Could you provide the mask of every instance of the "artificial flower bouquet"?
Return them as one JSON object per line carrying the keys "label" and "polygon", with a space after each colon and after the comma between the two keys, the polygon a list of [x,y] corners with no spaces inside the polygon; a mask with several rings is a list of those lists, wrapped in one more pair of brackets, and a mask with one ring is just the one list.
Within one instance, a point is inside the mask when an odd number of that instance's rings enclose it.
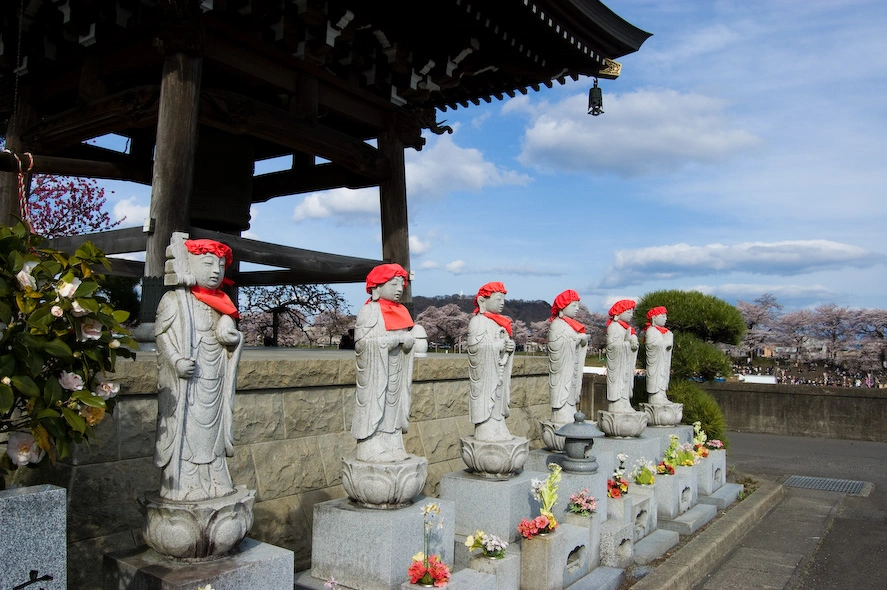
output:
{"label": "artificial flower bouquet", "polygon": [[709,452],[707,445],[707,435],[701,426],[701,422],[698,421],[693,423],[694,432],[693,445],[694,452],[701,458],[705,458],[708,456]]}
{"label": "artificial flower bouquet", "polygon": [[657,474],[664,475],[674,475],[675,471],[674,466],[670,464],[663,460],[656,466]]}
{"label": "artificial flower bouquet", "polygon": [[634,468],[630,475],[636,484],[643,485],[653,485],[655,482],[655,475],[657,471],[657,466],[641,457],[635,464]]}
{"label": "artificial flower bouquet", "polygon": [[559,526],[552,510],[557,499],[557,493],[558,485],[562,477],[562,469],[557,463],[549,463],[550,474],[546,480],[533,479],[531,483],[533,496],[540,504],[540,515],[530,520],[523,518],[518,527],[520,534],[525,538],[529,539],[538,534],[545,534],[553,531]]}
{"label": "artificial flower bouquet", "polygon": [[570,502],[568,506],[568,511],[573,514],[584,516],[589,516],[597,510],[597,502],[595,498],[589,494],[589,489],[585,488],[584,490],[570,495]]}
{"label": "artificial flower bouquet", "polygon": [[619,461],[619,465],[614,471],[613,477],[607,481],[607,493],[609,498],[620,498],[623,494],[627,493],[629,485],[624,476],[625,472],[624,465],[628,458],[626,454],[621,453],[617,455],[617,460]]}
{"label": "artificial flower bouquet", "polygon": [[[422,508],[424,529],[423,541],[425,551],[418,553],[412,557],[412,561],[407,573],[410,583],[438,587],[444,587],[448,584],[450,577],[449,567],[441,561],[440,556],[429,554],[430,534],[433,527],[435,518],[440,515],[440,507],[435,503],[429,503]],[[437,522],[437,528],[443,528],[443,519],[439,518]]]}
{"label": "artificial flower bouquet", "polygon": [[488,534],[478,529],[475,534],[467,537],[465,543],[466,546],[470,552],[476,549],[481,549],[484,557],[497,559],[505,557],[505,553],[508,543],[502,540],[497,536]]}

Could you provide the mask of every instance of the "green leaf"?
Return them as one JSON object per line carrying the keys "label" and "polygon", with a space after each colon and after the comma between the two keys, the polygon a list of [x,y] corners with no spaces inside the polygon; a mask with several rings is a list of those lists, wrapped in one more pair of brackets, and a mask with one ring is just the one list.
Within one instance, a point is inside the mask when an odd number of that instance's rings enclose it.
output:
{"label": "green leaf", "polygon": [[12,385],[27,397],[36,397],[40,395],[40,390],[31,378],[27,376],[12,376],[11,379]]}
{"label": "green leaf", "polygon": [[12,310],[6,301],[0,301],[0,320],[7,324],[11,321],[12,317]]}
{"label": "green leaf", "polygon": [[112,316],[118,324],[125,322],[129,318],[130,314],[128,311],[122,310],[117,310],[112,313]]}
{"label": "green leaf", "polygon": [[89,390],[81,390],[73,393],[71,397],[87,406],[101,408],[105,408],[106,406],[105,402],[100,396],[94,395]]}
{"label": "green leaf", "polygon": [[56,419],[61,418],[61,415],[56,411],[52,409],[43,409],[33,415],[35,419],[40,420],[46,418],[51,418]]}
{"label": "green leaf", "polygon": [[83,308],[93,313],[97,313],[99,310],[99,303],[93,298],[81,298],[77,297],[76,300]]}
{"label": "green leaf", "polygon": [[87,426],[86,422],[79,414],[67,407],[63,407],[62,412],[67,423],[77,432],[81,433],[85,432]]}
{"label": "green leaf", "polygon": [[12,388],[4,384],[0,384],[0,414],[4,414],[13,408],[14,401],[14,396]]}
{"label": "green leaf", "polygon": [[43,343],[42,346],[43,350],[47,352],[50,356],[62,358],[73,358],[73,353],[68,344],[61,339],[57,338]]}
{"label": "green leaf", "polygon": [[47,406],[51,408],[55,406],[56,402],[62,401],[65,397],[64,391],[57,378],[51,377],[45,383],[43,397],[47,404]]}
{"label": "green leaf", "polygon": [[74,296],[78,298],[83,297],[87,297],[96,291],[99,287],[98,283],[94,281],[90,280],[83,280],[77,289]]}
{"label": "green leaf", "polygon": [[14,356],[10,355],[5,355],[0,358],[0,376],[11,376],[16,370],[16,360]]}

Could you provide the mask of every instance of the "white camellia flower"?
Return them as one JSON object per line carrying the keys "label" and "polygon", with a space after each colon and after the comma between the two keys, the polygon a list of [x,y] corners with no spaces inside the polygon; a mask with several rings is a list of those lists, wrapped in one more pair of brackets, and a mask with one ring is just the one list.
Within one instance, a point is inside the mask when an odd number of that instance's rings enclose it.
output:
{"label": "white camellia flower", "polygon": [[51,313],[53,316],[58,318],[63,316],[64,315],[64,311],[60,306],[56,305],[54,305],[51,309]]}
{"label": "white camellia flower", "polygon": [[17,280],[22,288],[28,290],[37,290],[36,282],[30,272],[36,267],[38,263],[33,261],[29,261],[24,263],[22,270],[16,275]]}
{"label": "white camellia flower", "polygon": [[97,377],[96,380],[97,384],[96,385],[95,394],[105,400],[115,397],[119,392],[119,384]]}
{"label": "white camellia flower", "polygon": [[92,340],[97,340],[101,337],[103,324],[94,318],[85,318],[81,325],[81,341]]}
{"label": "white camellia flower", "polygon": [[116,349],[120,347],[121,343],[118,339],[112,339],[109,343],[109,347],[112,349]]}
{"label": "white camellia flower", "polygon": [[30,433],[22,432],[11,432],[9,436],[7,444],[7,454],[13,462],[18,466],[22,466],[31,463],[36,463],[40,461],[45,453],[38,445],[35,439]]}
{"label": "white camellia flower", "polygon": [[82,390],[85,385],[81,376],[75,373],[70,373],[62,370],[59,380],[60,383],[63,388],[72,391]]}
{"label": "white camellia flower", "polygon": [[60,281],[57,287],[57,291],[60,296],[68,299],[72,298],[80,285],[81,281],[79,278],[73,277],[72,282]]}
{"label": "white camellia flower", "polygon": [[72,308],[71,313],[76,317],[82,317],[88,315],[90,312],[81,306],[77,299],[72,302]]}

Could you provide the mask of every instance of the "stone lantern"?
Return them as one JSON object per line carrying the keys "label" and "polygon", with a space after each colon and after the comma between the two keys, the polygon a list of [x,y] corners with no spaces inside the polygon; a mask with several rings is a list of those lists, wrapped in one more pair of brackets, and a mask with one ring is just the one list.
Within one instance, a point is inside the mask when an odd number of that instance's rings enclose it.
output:
{"label": "stone lantern", "polygon": [[554,433],[565,438],[564,449],[565,457],[562,463],[564,471],[573,473],[592,474],[597,472],[598,465],[594,456],[588,454],[592,447],[595,438],[606,436],[592,422],[585,422],[585,414],[577,411],[574,415],[574,422],[566,424]]}

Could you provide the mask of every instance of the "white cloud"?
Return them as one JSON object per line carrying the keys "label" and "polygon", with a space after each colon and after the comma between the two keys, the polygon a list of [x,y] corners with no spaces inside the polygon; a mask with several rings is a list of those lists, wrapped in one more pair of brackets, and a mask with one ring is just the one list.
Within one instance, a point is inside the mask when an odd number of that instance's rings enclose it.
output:
{"label": "white cloud", "polygon": [[460,274],[465,266],[465,260],[456,260],[445,265],[445,269],[450,272],[456,274]]}
{"label": "white cloud", "polygon": [[825,240],[800,240],[794,241],[741,243],[734,246],[711,244],[704,246],[693,246],[683,243],[671,245],[616,251],[614,264],[606,270],[599,287],[608,288],[638,284],[650,280],[671,280],[682,277],[739,272],[770,275],[796,275],[825,270],[844,269],[850,267],[867,267],[884,262],[886,256],[856,246]]}
{"label": "white cloud", "polygon": [[124,220],[121,226],[130,227],[135,227],[143,224],[145,220],[149,215],[149,206],[139,204],[136,197],[131,197],[119,201],[114,204],[112,217],[115,221]]}
{"label": "white cloud", "polygon": [[556,103],[539,102],[533,105],[527,97],[516,98],[505,105],[503,112],[525,113],[531,119],[523,140],[523,150],[519,158],[523,164],[548,172],[565,171],[598,174],[614,173],[626,177],[651,174],[664,174],[694,164],[714,164],[723,162],[746,152],[760,142],[755,136],[737,126],[728,113],[728,106],[724,101],[699,94],[659,88],[639,90],[625,94],[604,93],[604,116],[596,117],[587,116],[587,95],[574,95]]}
{"label": "white cloud", "polygon": [[478,191],[487,187],[507,185],[527,185],[531,179],[528,175],[504,168],[486,160],[480,150],[473,148],[463,148],[455,144],[450,134],[436,138],[432,138],[421,152],[406,151],[406,179],[409,198],[422,198],[426,199],[441,198],[450,192],[459,190]]}
{"label": "white cloud", "polygon": [[799,285],[754,284],[742,283],[726,283],[717,285],[697,285],[691,289],[716,296],[731,302],[739,300],[752,301],[765,293],[773,294],[780,301],[817,300],[821,301],[834,300],[838,295],[835,291],[819,284],[806,286]]}
{"label": "white cloud", "polygon": [[370,188],[355,190],[342,188],[323,192],[311,193],[304,198],[296,207],[293,214],[293,221],[300,222],[309,219],[320,219],[334,217],[341,219],[350,219],[375,216],[374,221],[378,220],[379,206],[378,188]]}
{"label": "white cloud", "polygon": [[428,270],[440,268],[440,264],[435,261],[427,260],[422,262],[419,266],[420,269]]}
{"label": "white cloud", "polygon": [[431,247],[431,242],[423,242],[418,236],[414,235],[409,235],[409,246],[411,255],[421,255],[429,251]]}
{"label": "white cloud", "polygon": [[529,262],[507,265],[469,265],[463,260],[457,260],[445,265],[445,269],[454,274],[473,274],[496,275],[505,275],[531,277],[545,277],[564,276],[563,272],[559,270],[545,269],[541,269]]}

